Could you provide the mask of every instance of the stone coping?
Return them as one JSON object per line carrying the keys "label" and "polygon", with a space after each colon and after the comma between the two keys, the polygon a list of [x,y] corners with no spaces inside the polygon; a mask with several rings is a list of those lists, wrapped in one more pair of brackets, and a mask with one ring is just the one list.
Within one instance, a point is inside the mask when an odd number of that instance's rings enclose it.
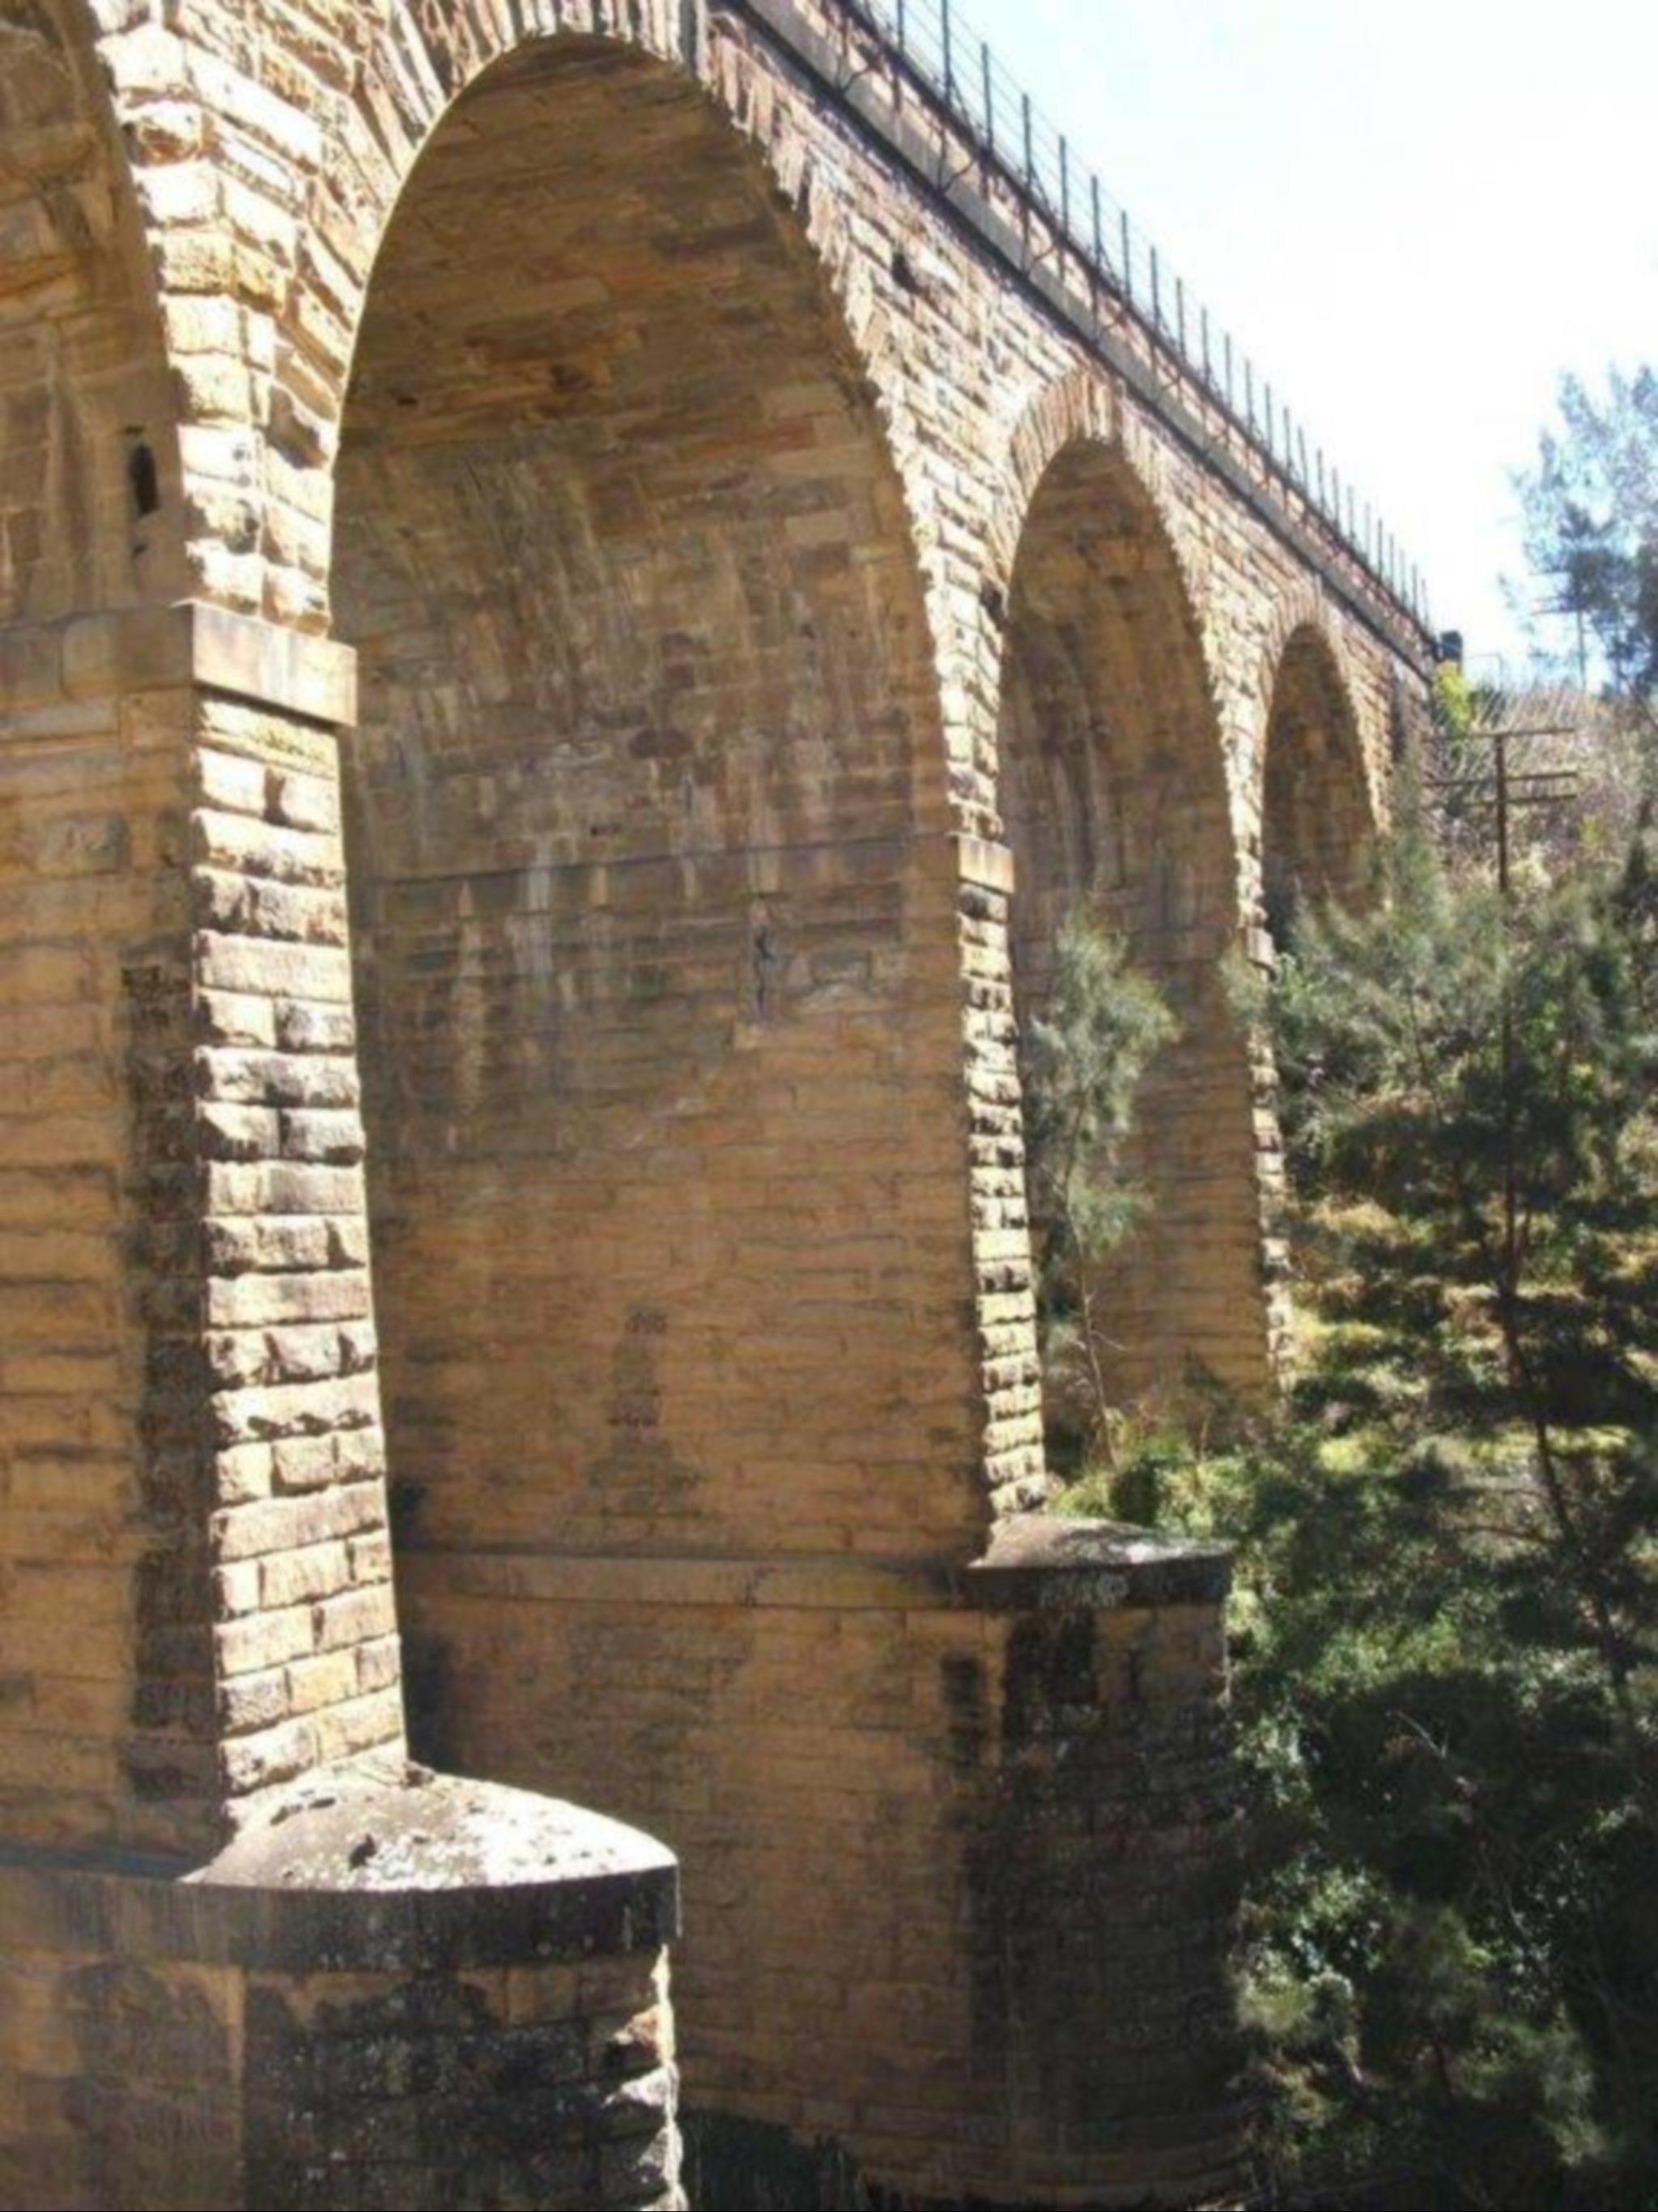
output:
{"label": "stone coping", "polygon": [[409,1595],[576,1604],[744,1607],[850,1611],[938,1610],[964,1607],[1001,1611],[1062,1607],[1125,1610],[1221,1603],[1230,1589],[1231,1552],[1223,1544],[1191,1541],[1119,1524],[1033,1513],[1011,1517],[993,1532],[985,1553],[975,1561],[847,1554],[752,1559],[714,1555],[606,1554],[511,1550],[423,1551],[409,1545],[398,1548],[398,1581]]}
{"label": "stone coping", "polygon": [[560,1801],[410,1768],[392,1779],[374,1768],[320,1774],[265,1799],[240,1834],[207,1866],[121,1851],[58,1850],[0,1841],[0,1947],[157,1958],[282,1972],[428,1971],[559,1963],[663,1948],[679,1931],[678,1863],[666,1848],[623,1824]]}
{"label": "stone coping", "polygon": [[1026,1602],[1033,1577],[1043,1584],[1038,1602],[1134,1609],[1164,1606],[1220,1604],[1230,1591],[1231,1550],[1223,1543],[1178,1538],[1121,1523],[1034,1513],[1011,1517],[999,1527],[983,1558],[967,1571],[981,1598],[1014,1607]]}

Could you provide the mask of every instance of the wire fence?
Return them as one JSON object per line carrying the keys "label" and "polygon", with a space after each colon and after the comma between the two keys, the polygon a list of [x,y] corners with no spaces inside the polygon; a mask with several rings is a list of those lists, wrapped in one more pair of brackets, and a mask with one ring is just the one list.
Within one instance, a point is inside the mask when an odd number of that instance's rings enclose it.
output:
{"label": "wire fence", "polygon": [[885,40],[906,75],[948,112],[984,161],[1039,216],[1053,237],[1090,272],[1090,282],[1124,306],[1203,397],[1400,605],[1428,628],[1431,626],[1424,579],[1370,503],[1361,499],[1246,352],[1192,293],[1132,218],[1000,64],[955,0],[846,0],[848,12]]}

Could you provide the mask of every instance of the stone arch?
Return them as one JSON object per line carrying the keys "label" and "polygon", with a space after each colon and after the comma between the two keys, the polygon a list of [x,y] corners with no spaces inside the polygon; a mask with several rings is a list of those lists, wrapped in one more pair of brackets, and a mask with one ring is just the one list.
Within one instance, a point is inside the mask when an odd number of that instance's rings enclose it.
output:
{"label": "stone arch", "polygon": [[205,520],[192,548],[203,593],[302,629],[326,630],[333,457],[374,258],[424,147],[472,83],[515,52],[549,40],[589,38],[659,61],[685,85],[700,85],[709,103],[754,149],[776,194],[790,206],[861,363],[877,356],[869,335],[883,316],[808,125],[728,25],[660,0],[622,9],[604,0],[529,0],[520,8],[421,4],[421,0],[383,0],[350,30],[345,74],[336,54],[316,119],[289,116],[276,135],[301,216],[271,210],[271,227],[293,229],[292,269],[266,269],[247,303],[269,365],[252,378],[251,426],[259,451],[251,491],[258,509],[249,534],[229,557]]}
{"label": "stone arch", "polygon": [[1035,482],[1012,558],[1005,609],[999,740],[1001,806],[1016,871],[1012,936],[1017,1007],[1022,1024],[1042,1001],[1055,930],[1073,903],[1087,900],[1118,931],[1173,1004],[1182,1029],[1148,1078],[1134,1166],[1151,1200],[1148,1218],[1104,1285],[1121,1386],[1128,1393],[1177,1382],[1193,1363],[1241,1387],[1264,1379],[1269,1339],[1249,1053],[1228,1006],[1220,963],[1239,936],[1238,872],[1220,721],[1195,599],[1161,503],[1122,436],[1102,437],[1107,399],[1077,382],[1046,397],[1015,451],[1014,481]]}
{"label": "stone arch", "polygon": [[[97,25],[83,0],[24,0],[0,22],[0,125],[7,150],[0,286],[9,323],[27,334],[9,356],[0,401],[0,623],[35,620],[170,598],[182,588],[180,472],[174,398],[161,316],[128,164],[97,57]],[[174,330],[174,346],[190,351],[189,327]]]}
{"label": "stone arch", "polygon": [[901,487],[857,354],[803,231],[755,150],[689,75],[628,45],[561,33],[477,72],[428,135],[374,260],[339,447],[332,595],[337,634],[358,649],[361,708],[343,769],[390,1463],[411,1553],[490,1546],[766,1555],[864,1547],[967,1548],[986,1516],[959,1118],[939,1109],[960,1073],[960,1000],[941,949],[954,943],[954,885],[931,635]]}
{"label": "stone arch", "polygon": [[1372,889],[1377,828],[1374,798],[1352,685],[1339,645],[1318,611],[1302,609],[1283,623],[1266,661],[1261,692],[1262,729],[1260,869],[1262,907],[1269,937],[1279,937],[1297,902],[1360,903]]}
{"label": "stone arch", "polygon": [[[1032,507],[1054,463],[1072,446],[1092,445],[1119,453],[1157,524],[1183,608],[1183,617],[1199,638],[1204,631],[1202,598],[1168,488],[1169,457],[1165,445],[1113,385],[1092,368],[1078,368],[1043,387],[1025,404],[1009,442],[1002,485],[987,528],[986,574],[992,591],[1006,600]],[[1218,712],[1218,696],[1205,653],[1201,681]]]}

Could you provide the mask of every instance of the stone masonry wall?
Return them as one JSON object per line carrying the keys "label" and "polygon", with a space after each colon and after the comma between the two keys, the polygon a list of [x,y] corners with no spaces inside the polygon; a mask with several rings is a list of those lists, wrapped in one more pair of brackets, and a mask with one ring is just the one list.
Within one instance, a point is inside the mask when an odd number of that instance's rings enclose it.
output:
{"label": "stone masonry wall", "polygon": [[495,1541],[557,1526],[562,1545],[784,1549],[971,1545],[978,1528],[978,1372],[958,1314],[971,1295],[945,794],[925,626],[896,483],[847,351],[824,353],[826,309],[812,262],[782,230],[751,160],[685,85],[616,48],[566,40],[488,80],[457,105],[397,211],[363,329],[340,470],[337,621],[361,653],[361,727],[345,750],[380,1295],[400,1499],[427,1540]]}
{"label": "stone masonry wall", "polygon": [[[183,834],[189,694],[178,679],[128,697],[106,680],[107,633],[96,622],[53,625],[3,649],[9,706],[0,771],[0,1828],[53,1842],[102,1835],[151,1841],[143,1739],[167,1692],[151,1596],[153,1542],[177,1523],[155,1495],[144,1437],[152,1376],[145,1322],[154,1283],[166,1277],[170,1234],[165,1202],[149,1211],[145,1182],[168,1179],[166,1095],[177,1070],[188,1005],[179,989],[189,936],[185,887],[175,864]],[[206,1532],[198,1511],[194,1531],[197,1560]]]}
{"label": "stone masonry wall", "polygon": [[316,1765],[402,1739],[380,1443],[331,717],[349,714],[349,678],[336,649],[188,605],[83,618],[27,632],[32,708],[11,718],[6,750],[27,880],[15,883],[15,1048],[28,1085],[8,1127],[15,1324],[0,1420],[7,1447],[4,1790],[15,1831],[39,1840],[198,1846],[222,1835],[226,1805]]}
{"label": "stone masonry wall", "polygon": [[1183,1384],[1193,1363],[1244,1391],[1260,1386],[1278,1316],[1262,1262],[1260,1194],[1253,1170],[1255,1140],[1242,1039],[1228,1013],[1220,964],[1236,933],[1236,883],[1225,777],[1198,626],[1176,558],[1136,477],[1098,443],[1068,446],[1043,476],[1022,535],[1007,613],[1000,746],[1004,819],[1019,887],[1012,915],[1017,1011],[1023,1024],[1042,1013],[1060,926],[1080,905],[1123,937],[1133,958],[1162,991],[1179,1030],[1147,1072],[1125,1170],[1149,1195],[1147,1221],[1094,1287],[1109,1328],[1113,1387],[1128,1392]]}
{"label": "stone masonry wall", "polygon": [[0,128],[7,149],[0,195],[0,606],[6,620],[34,619],[183,594],[188,581],[180,538],[180,467],[173,380],[136,197],[84,15],[73,0],[15,0],[0,15]]}
{"label": "stone masonry wall", "polygon": [[412,1561],[407,1577],[416,1732],[446,1758],[458,1747],[511,1778],[559,1776],[676,1837],[685,1871],[687,1935],[674,1965],[687,2112],[734,2140],[725,2184],[759,2204],[775,2161],[773,2131],[908,2203],[1199,2202],[1235,2181],[1237,2053],[1224,1976],[1235,1808],[1225,1708],[1222,1554],[1115,1540],[1093,1528],[1032,1516],[1011,1523],[985,1563],[959,1571],[884,1564],[529,1561],[483,1553]]}
{"label": "stone masonry wall", "polygon": [[[1327,588],[1186,445],[1163,434],[1136,386],[1087,368],[1084,348],[1040,303],[1051,276],[1030,226],[942,145],[936,120],[913,100],[894,114],[884,73],[849,46],[847,19],[770,1],[750,13],[641,8],[629,34],[700,81],[760,149],[827,273],[887,425],[914,532],[940,676],[945,754],[964,831],[998,830],[995,751],[1002,606],[1023,514],[1042,470],[1066,439],[1097,435],[1129,451],[1158,510],[1202,624],[1231,799],[1241,921],[1259,907],[1260,761],[1276,653],[1293,626],[1309,619],[1327,630],[1361,704],[1370,774],[1381,775],[1398,661],[1363,579],[1333,557]],[[457,5],[410,17],[397,9],[313,10],[303,27],[197,3],[164,31],[141,5],[107,6],[100,51],[131,143],[164,308],[222,294],[234,308],[179,382],[185,455],[182,530],[197,590],[308,627],[325,621],[332,471],[355,333],[392,200],[433,126],[461,88],[494,59],[542,35],[620,27],[588,7]],[[1030,1495],[1038,1462],[1035,1403],[1021,1361],[987,1361],[986,1469],[1005,1504]],[[984,1294],[999,1297],[1023,1224],[1000,1158],[985,1169],[973,1222]],[[988,257],[950,226],[886,146],[992,213],[1013,267]],[[984,1023],[967,1024],[969,1082],[987,1099],[1010,1079],[1005,1043]],[[1110,336],[1133,350],[1135,330],[1113,324]]]}
{"label": "stone masonry wall", "polygon": [[[1266,1218],[1278,1169],[1270,1065],[1224,1010],[1218,964],[1233,945],[1270,959],[1268,886],[1357,879],[1424,659],[1412,624],[971,154],[835,0],[15,0],[0,35],[0,1832],[18,1848],[213,1850],[291,1788],[404,1743],[387,1465],[422,1741],[466,1767],[587,1794],[650,1822],[687,1861],[686,2069],[704,2109],[834,2141],[909,2197],[1173,2193],[1225,2172],[1224,2025],[1210,1989],[1224,1919],[1180,1869],[1225,1860],[1217,1589],[1086,1592],[1051,1559],[972,1581],[1047,1487],[1025,1193],[1017,1039],[1062,895],[1101,879],[1187,1017],[1145,1127],[1161,1224],[1113,1295],[1127,1373],[1166,1378],[1192,1354],[1245,1387],[1267,1382],[1284,1317]],[[1091,2020],[1098,2072],[1078,2069],[1037,1984]]]}
{"label": "stone masonry wall", "polygon": [[185,1879],[163,1861],[98,1863],[0,1850],[0,2197],[17,2212],[208,2212],[242,2205],[285,2212],[533,2204],[550,2208],[680,2207],[672,2021],[664,1947],[676,1923],[671,1857],[613,1823],[514,1793],[427,1778],[387,1789],[347,1781],[285,1803],[283,1819]]}

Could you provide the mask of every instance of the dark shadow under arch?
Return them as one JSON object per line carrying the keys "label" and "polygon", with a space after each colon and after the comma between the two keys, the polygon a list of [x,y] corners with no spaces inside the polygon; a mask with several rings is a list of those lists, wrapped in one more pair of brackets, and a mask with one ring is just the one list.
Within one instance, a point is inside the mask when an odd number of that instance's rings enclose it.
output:
{"label": "dark shadow under arch", "polygon": [[1022,1021],[1042,1004],[1058,925],[1077,902],[1087,901],[1166,993],[1182,1028],[1147,1080],[1133,1166],[1151,1197],[1150,1213],[1102,1285],[1120,1384],[1126,1394],[1177,1382],[1194,1364],[1239,1385],[1258,1385],[1266,1372],[1266,1323],[1248,1055],[1226,1002],[1218,965],[1236,935],[1237,874],[1218,730],[1198,629],[1175,554],[1152,499],[1119,453],[1084,441],[1063,449],[1036,488],[1015,563],[1005,638],[1000,738],[1002,807],[1017,868],[1014,934],[1016,993]]}
{"label": "dark shadow under arch", "polygon": [[449,110],[400,198],[370,285],[337,468],[337,629],[360,650],[363,720],[345,774],[390,1456],[406,1550],[498,1547],[751,1553],[965,1545],[981,1516],[956,1126],[947,1090],[960,1059],[959,1001],[937,949],[953,942],[948,876],[917,856],[945,827],[945,790],[930,637],[902,497],[870,395],[813,255],[754,151],[693,82],[628,47],[562,35],[495,64]]}
{"label": "dark shadow under arch", "polygon": [[1274,941],[1281,940],[1299,904],[1362,905],[1375,888],[1376,831],[1363,753],[1353,708],[1332,648],[1319,630],[1309,623],[1291,632],[1278,663],[1268,713],[1263,791],[1262,878],[1266,923]]}

